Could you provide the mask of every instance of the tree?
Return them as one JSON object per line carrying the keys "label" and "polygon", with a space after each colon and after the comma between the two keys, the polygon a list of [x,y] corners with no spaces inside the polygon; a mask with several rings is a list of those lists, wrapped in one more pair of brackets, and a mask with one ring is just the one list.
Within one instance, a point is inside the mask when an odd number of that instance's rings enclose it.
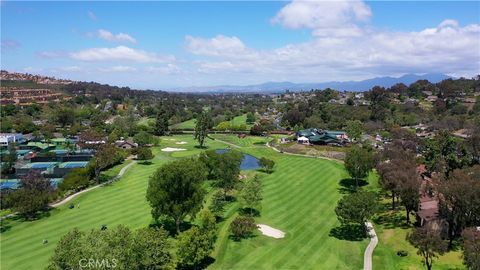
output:
{"label": "tree", "polygon": [[346,131],[349,137],[355,140],[355,141],[361,138],[362,134],[364,130],[363,124],[361,121],[357,120],[350,120],[346,122]]}
{"label": "tree", "polygon": [[463,236],[463,257],[464,263],[469,269],[476,270],[480,269],[480,231],[475,227],[471,227],[465,229],[462,234]]}
{"label": "tree", "polygon": [[137,231],[134,237],[132,247],[135,260],[136,269],[175,269],[175,263],[173,254],[171,253],[172,245],[169,240],[168,232],[161,228],[142,228]]}
{"label": "tree", "polygon": [[1,168],[2,174],[10,174],[14,172],[14,167],[15,163],[17,160],[17,155],[15,143],[10,143],[8,146],[8,151],[7,155],[3,156],[2,157],[2,166]]}
{"label": "tree", "polygon": [[85,168],[75,168],[69,172],[64,176],[64,180],[60,183],[59,188],[59,189],[63,191],[72,190],[77,191],[82,189],[88,186],[90,180],[88,170]]}
{"label": "tree", "polygon": [[414,246],[418,249],[417,254],[423,257],[424,263],[428,270],[432,270],[433,259],[445,252],[446,248],[445,244],[442,240],[440,236],[439,232],[432,229],[427,226],[422,227],[413,229],[413,232],[407,235],[407,240]]}
{"label": "tree", "polygon": [[218,186],[223,189],[225,194],[229,191],[233,189],[238,180],[238,177],[240,173],[240,166],[243,156],[239,151],[231,150],[219,155],[218,160],[217,166],[214,170],[214,173],[216,180]]}
{"label": "tree", "polygon": [[204,211],[200,213],[200,221],[201,223],[199,227],[195,226],[186,231],[181,233],[178,237],[178,248],[177,253],[180,265],[183,267],[197,268],[209,255],[213,251],[216,238],[216,226],[215,219],[209,211]]}
{"label": "tree", "polygon": [[118,152],[115,146],[108,144],[104,144],[98,149],[93,158],[89,161],[89,165],[92,169],[94,174],[94,178],[98,184],[99,183],[101,170],[102,170],[119,162],[123,159]]}
{"label": "tree", "polygon": [[185,268],[189,267],[194,269],[199,266],[204,259],[210,254],[213,249],[214,248],[210,249],[209,246],[208,239],[204,233],[202,233],[198,227],[194,226],[188,230],[181,233],[178,237],[178,243],[177,256],[179,259],[179,265]]}
{"label": "tree", "polygon": [[219,190],[213,194],[212,199],[211,205],[209,206],[209,210],[214,214],[217,216],[222,216],[225,209],[224,208],[226,204],[226,197],[223,191]]}
{"label": "tree", "polygon": [[148,160],[153,159],[154,156],[150,148],[144,147],[139,147],[136,151],[137,155],[137,159],[142,160]]}
{"label": "tree", "polygon": [[60,127],[64,127],[67,125],[72,125],[75,121],[75,114],[73,110],[73,109],[66,107],[58,107],[55,112],[56,122],[62,126]]}
{"label": "tree", "polygon": [[165,111],[162,106],[157,114],[155,122],[154,131],[155,135],[159,136],[163,136],[167,134],[168,132],[168,123],[169,117],[166,111]]}
{"label": "tree", "polygon": [[44,178],[38,171],[31,171],[20,180],[20,188],[12,193],[12,197],[13,209],[28,218],[32,218],[35,217],[37,212],[46,208],[47,208],[49,202],[53,196],[53,188],[51,185],[49,180]]}
{"label": "tree", "polygon": [[230,226],[230,231],[235,239],[238,241],[242,238],[246,238],[250,236],[256,228],[256,226],[255,221],[253,217],[241,216],[237,216],[232,222]]}
{"label": "tree", "polygon": [[419,192],[421,183],[420,184],[419,178],[416,172],[415,167],[408,167],[404,173],[404,179],[400,182],[399,195],[401,200],[401,204],[405,207],[406,215],[406,221],[408,225],[410,222],[410,213],[418,209],[419,204],[420,200]]}
{"label": "tree", "polygon": [[344,165],[346,169],[352,178],[354,178],[356,183],[356,187],[358,187],[358,179],[365,178],[368,174],[373,168],[374,164],[373,155],[368,149],[357,146],[353,146],[350,150],[347,151],[346,156],[344,161]]}
{"label": "tree", "polygon": [[375,194],[371,192],[363,191],[358,191],[351,194],[345,196],[339,201],[335,210],[338,219],[343,225],[347,225],[353,223],[363,225],[367,220],[371,218],[378,208],[377,203],[377,198]]}
{"label": "tree", "polygon": [[[469,152],[472,157],[472,164],[480,164],[480,127],[477,127],[472,133],[472,134],[466,141],[467,148]],[[480,101],[476,103],[480,104]]]}
{"label": "tree", "polygon": [[252,214],[252,210],[258,207],[259,206],[262,199],[262,184],[258,175],[255,175],[254,177],[246,180],[240,192],[239,198],[241,202],[244,207],[249,208],[250,212],[250,216]]}
{"label": "tree", "polygon": [[453,170],[461,168],[468,162],[467,158],[468,156],[466,150],[463,146],[458,143],[456,139],[449,134],[449,132],[444,130],[438,133],[434,138],[427,141],[424,154],[425,158],[426,165],[429,171],[434,171],[442,173],[447,177]]}
{"label": "tree", "polygon": [[75,228],[62,237],[58,243],[53,255],[50,259],[48,269],[77,269],[86,267],[91,259],[95,264],[95,269],[169,269],[173,270],[176,266],[172,252],[173,246],[168,238],[168,234],[163,228],[143,228],[133,232],[127,227],[121,225],[115,228],[106,230],[97,229],[84,233]]}
{"label": "tree", "polygon": [[389,103],[388,92],[383,87],[375,86],[367,93],[367,96],[372,104],[370,106],[371,114],[370,118],[373,120],[378,120],[382,121],[386,119],[388,115]]}
{"label": "tree", "polygon": [[416,170],[417,164],[416,166],[415,153],[404,148],[400,145],[396,145],[396,141],[384,149],[383,156],[386,160],[378,164],[377,169],[380,176],[379,182],[383,189],[391,192],[392,196],[392,210],[395,210],[395,197],[400,196],[402,205],[404,205],[406,211],[407,225],[410,221],[410,215],[411,211],[418,209],[420,184],[419,176]]}
{"label": "tree", "polygon": [[272,160],[262,157],[261,157],[259,161],[260,166],[266,171],[264,172],[271,173],[273,170],[274,165],[275,167],[275,162]]}
{"label": "tree", "polygon": [[212,123],[211,116],[208,112],[201,112],[203,113],[199,114],[196,120],[196,124],[194,132],[194,137],[198,142],[200,147],[204,147],[204,141],[208,134],[208,131],[211,121]]}
{"label": "tree", "polygon": [[154,136],[149,133],[145,131],[139,131],[133,138],[134,142],[138,144],[139,146],[143,146],[156,143],[155,142],[155,140]]}
{"label": "tree", "polygon": [[253,124],[255,121],[255,114],[251,113],[253,112],[248,112],[247,115],[247,121],[246,119],[247,124]]}
{"label": "tree", "polygon": [[74,228],[62,237],[57,244],[54,253],[50,259],[49,266],[46,268],[50,270],[63,269],[74,269],[78,268],[79,262],[84,258],[86,252],[81,248],[85,245],[84,243],[85,233],[80,231],[78,228]]}
{"label": "tree", "polygon": [[169,216],[175,220],[177,232],[180,232],[180,223],[186,215],[194,216],[200,209],[204,198],[205,192],[202,186],[207,174],[205,166],[197,160],[191,159],[186,159],[171,162],[158,169],[150,178],[146,197],[152,208],[152,216],[157,220],[161,215],[165,215]]}
{"label": "tree", "polygon": [[448,179],[441,181],[439,187],[439,193],[443,195],[439,197],[439,215],[446,220],[448,227],[449,248],[450,246],[451,248],[453,240],[466,227],[480,225],[480,182],[478,174],[472,174],[467,170],[455,170]]}

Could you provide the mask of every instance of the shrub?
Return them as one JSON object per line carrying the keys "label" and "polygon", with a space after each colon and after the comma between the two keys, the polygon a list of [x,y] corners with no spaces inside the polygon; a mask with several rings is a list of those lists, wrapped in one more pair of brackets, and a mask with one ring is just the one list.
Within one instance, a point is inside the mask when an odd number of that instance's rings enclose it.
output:
{"label": "shrub", "polygon": [[234,239],[239,240],[242,238],[246,238],[250,236],[256,228],[256,226],[255,221],[253,217],[241,216],[237,216],[233,221],[230,226],[230,230],[234,238]]}

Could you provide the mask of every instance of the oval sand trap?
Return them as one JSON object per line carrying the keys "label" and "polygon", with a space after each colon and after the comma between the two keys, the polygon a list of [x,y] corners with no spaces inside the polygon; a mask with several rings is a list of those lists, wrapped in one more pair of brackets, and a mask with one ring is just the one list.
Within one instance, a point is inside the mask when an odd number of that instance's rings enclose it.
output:
{"label": "oval sand trap", "polygon": [[179,142],[176,142],[176,144],[182,145],[183,144],[187,144],[187,142],[183,141]]}
{"label": "oval sand trap", "polygon": [[258,228],[262,233],[264,235],[275,238],[284,238],[285,234],[285,233],[277,229],[271,227],[267,225],[262,224],[258,224],[257,226]]}
{"label": "oval sand trap", "polygon": [[187,149],[179,148],[166,147],[166,148],[161,149],[161,151],[166,152],[182,151],[186,150]]}

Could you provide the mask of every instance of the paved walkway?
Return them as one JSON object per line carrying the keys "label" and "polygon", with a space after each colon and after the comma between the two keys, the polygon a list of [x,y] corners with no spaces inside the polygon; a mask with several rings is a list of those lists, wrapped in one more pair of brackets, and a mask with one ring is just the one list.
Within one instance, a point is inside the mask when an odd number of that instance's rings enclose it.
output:
{"label": "paved walkway", "polygon": [[122,177],[125,172],[132,166],[137,163],[136,161],[132,161],[131,163],[122,168],[118,174],[114,177],[108,181],[94,186],[81,191],[71,195],[59,202],[53,203],[49,205],[50,207],[55,208],[65,204],[78,196],[84,193],[88,192],[104,185],[106,185],[112,183],[112,182],[117,180],[121,177]]}
{"label": "paved walkway", "polygon": [[[129,164],[122,168],[118,174],[108,181],[94,186],[78,192],[69,196],[58,202],[49,204],[50,207],[55,208],[65,204],[78,196],[84,193],[88,192],[104,185],[112,183],[112,182],[117,180],[121,177],[122,177],[125,172],[132,166],[138,162],[134,160]],[[0,220],[1,220],[12,217],[16,215],[16,213],[12,213],[12,214],[7,215],[0,218]]]}
{"label": "paved walkway", "polygon": [[366,222],[365,224],[367,228],[369,236],[370,236],[370,242],[365,251],[364,256],[364,270],[372,270],[372,258],[373,252],[378,243],[378,239],[372,224],[371,222]]}

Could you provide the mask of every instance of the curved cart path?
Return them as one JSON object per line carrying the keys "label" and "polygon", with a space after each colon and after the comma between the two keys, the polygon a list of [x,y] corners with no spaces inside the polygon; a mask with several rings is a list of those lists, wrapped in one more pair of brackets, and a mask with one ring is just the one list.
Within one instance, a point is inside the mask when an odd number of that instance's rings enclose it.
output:
{"label": "curved cart path", "polygon": [[364,256],[364,270],[372,270],[372,258],[373,252],[378,243],[378,239],[372,224],[370,223],[372,222],[366,222],[366,226],[370,237],[370,242],[365,251]]}
{"label": "curved cart path", "polygon": [[70,201],[80,195],[84,193],[88,192],[104,185],[112,183],[112,182],[117,180],[121,177],[122,177],[125,172],[132,166],[137,163],[136,161],[132,161],[131,163],[127,165],[123,168],[120,171],[117,175],[108,181],[94,186],[81,191],[71,195],[59,202],[53,203],[49,205],[50,207],[55,208],[60,206]]}

